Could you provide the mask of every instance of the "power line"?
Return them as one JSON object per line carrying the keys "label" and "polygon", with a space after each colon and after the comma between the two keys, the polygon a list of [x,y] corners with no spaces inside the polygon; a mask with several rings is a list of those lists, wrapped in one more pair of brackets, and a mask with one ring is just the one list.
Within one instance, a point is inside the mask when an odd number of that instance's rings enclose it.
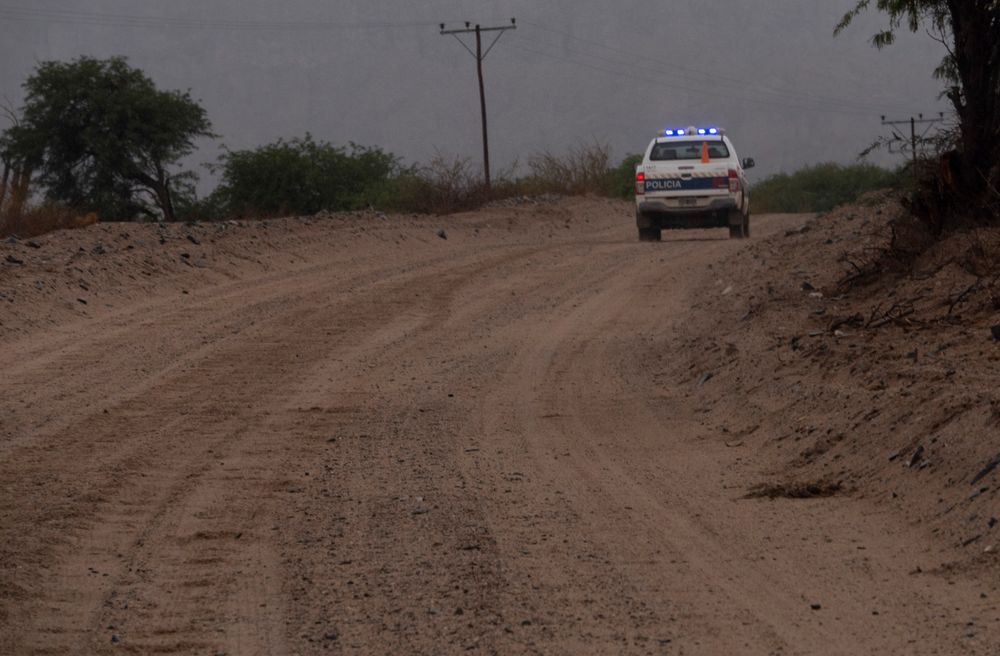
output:
{"label": "power line", "polygon": [[[464,29],[445,30],[445,23],[440,23],[440,35],[452,35],[476,59],[479,88],[484,159],[484,172],[485,188],[488,195],[491,190],[491,179],[485,91],[483,72],[483,62],[485,58],[505,33],[517,28],[515,19],[511,18],[510,25],[491,27],[481,27],[478,23],[473,29],[467,21]],[[475,52],[462,40],[461,35],[474,34],[475,38]],[[484,33],[495,35],[492,42],[484,52],[482,38]]]}
{"label": "power line", "polygon": [[[581,53],[583,57],[614,66],[619,66],[630,71],[643,71],[652,74],[660,79],[676,78],[701,85],[709,84],[715,89],[733,89],[743,93],[748,93],[758,97],[769,98],[782,102],[795,101],[807,101],[854,110],[863,110],[866,115],[885,110],[885,105],[880,105],[854,102],[840,98],[825,97],[810,93],[787,91],[777,89],[746,80],[729,82],[709,70],[696,74],[689,74],[672,70],[665,62],[655,67],[634,62],[600,56],[589,52]],[[533,42],[522,35],[517,38],[537,46],[541,42]]]}
{"label": "power line", "polygon": [[[735,78],[648,56],[533,22],[523,22],[534,28],[612,53],[628,56],[628,62],[589,51],[582,54],[591,61],[583,61],[515,43],[515,47],[527,53],[602,73],[646,83],[663,84],[666,80],[672,88],[703,96],[738,100],[755,105],[845,115],[866,115],[885,110],[887,106],[864,103],[810,93],[794,92],[759,85],[742,78]],[[0,2],[0,16],[9,20],[99,26],[190,30],[315,32],[341,30],[372,30],[426,27],[435,24],[428,22],[357,21],[353,22],[288,20],[280,21],[222,19],[197,19],[122,13],[96,12],[18,6]],[[521,35],[517,40],[548,46]],[[689,84],[678,84],[670,78],[680,78]],[[737,94],[722,89],[737,89]]]}
{"label": "power line", "polygon": [[[891,127],[894,139],[888,143],[891,151],[893,142],[906,144],[906,139],[896,130],[896,126],[910,124],[910,140],[909,147],[911,151],[913,173],[915,178],[919,178],[917,163],[919,155],[918,141],[926,137],[927,133],[937,124],[945,122],[944,113],[940,112],[937,118],[925,118],[922,113],[904,120],[887,120],[885,115],[881,116],[881,125]],[[923,133],[918,138],[917,129],[918,124],[927,126]]]}
{"label": "power line", "polygon": [[[683,91],[693,94],[721,98],[731,100],[735,99],[748,103],[771,108],[797,109],[806,111],[858,116],[870,116],[874,113],[870,110],[856,109],[841,109],[819,105],[807,105],[800,102],[782,102],[754,98],[746,96],[738,96],[730,92],[717,91],[704,87],[683,86],[670,82],[670,89]],[[618,78],[625,78],[649,84],[664,85],[664,78],[639,75],[629,72],[597,66],[577,60],[567,58],[515,44],[514,47],[524,52],[614,76]]]}
{"label": "power line", "polygon": [[[537,29],[611,52],[627,55],[630,61],[613,60],[588,51],[584,56],[609,65],[627,67],[630,72],[627,76],[641,81],[661,80],[668,76],[661,71],[666,66],[670,75],[692,82],[711,81],[715,88],[728,87],[745,90],[753,96],[743,95],[743,99],[758,105],[789,107],[788,100],[797,103],[793,108],[832,113],[866,115],[885,110],[887,106],[862,103],[812,94],[790,92],[754,84],[747,81],[643,55],[536,23],[525,22]],[[425,27],[434,24],[427,22],[403,22],[261,21],[222,19],[194,19],[119,13],[93,12],[18,6],[0,3],[0,16],[13,20],[105,26],[236,31],[293,31],[372,30],[398,28]],[[521,48],[526,52],[574,64],[609,74],[619,74],[601,67],[530,48]],[[673,85],[674,88],[709,96],[731,98],[733,94],[713,92],[700,87]],[[634,74],[637,69],[653,73],[654,79]],[[636,65],[636,60],[650,62],[658,67]],[[767,103],[767,97],[780,98],[780,103]],[[802,103],[822,103],[806,107]]]}
{"label": "power line", "polygon": [[[673,60],[669,61],[637,53],[631,50],[610,45],[598,41],[577,36],[571,33],[528,21],[523,21],[525,25],[529,25],[541,30],[605,50],[627,56],[630,62],[636,59],[644,60],[661,66],[668,66],[672,73],[683,76],[683,73],[676,73],[676,71],[685,72],[699,81],[709,77],[714,81],[719,81],[741,85],[747,85],[746,78],[728,77],[720,73],[691,67]],[[815,98],[830,102],[846,102],[841,99],[821,96],[812,93]],[[767,87],[770,92],[781,94],[787,94],[792,93]],[[821,73],[829,76],[829,71]]]}
{"label": "power line", "polygon": [[174,17],[131,14],[91,12],[24,7],[4,4],[0,4],[0,17],[15,21],[54,23],[81,25],[148,28],[221,30],[226,31],[310,31],[363,30],[401,28],[428,27],[437,24],[429,21],[394,22],[390,21],[344,22],[316,20],[312,21],[291,21],[178,18]]}
{"label": "power line", "polygon": [[[581,37],[536,23],[525,21],[524,23],[538,29],[611,52],[629,56],[627,61],[609,58],[588,51],[583,53],[585,57],[616,66],[627,67],[630,71],[641,70],[652,72],[660,79],[667,76],[675,76],[691,82],[709,82],[715,87],[729,87],[747,90],[755,94],[799,102],[808,101],[850,109],[869,116],[873,113],[886,110],[885,104],[865,103],[811,93],[793,92],[765,86],[739,78],[728,77],[713,71],[708,71],[678,64],[674,62],[647,56]],[[654,67],[637,63],[637,59],[657,65]],[[518,40],[530,41],[525,34],[519,34]],[[539,53],[554,58],[567,59],[548,53]]]}

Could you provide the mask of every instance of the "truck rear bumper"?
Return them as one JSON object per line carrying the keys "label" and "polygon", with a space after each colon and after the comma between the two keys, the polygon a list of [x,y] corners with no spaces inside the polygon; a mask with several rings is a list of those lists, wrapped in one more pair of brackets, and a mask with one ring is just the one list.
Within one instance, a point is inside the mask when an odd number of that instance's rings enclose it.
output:
{"label": "truck rear bumper", "polygon": [[636,219],[638,228],[680,229],[726,227],[733,223],[737,223],[743,218],[736,201],[728,197],[712,199],[709,205],[697,208],[681,208],[670,206],[661,200],[651,199],[640,201],[637,205]]}

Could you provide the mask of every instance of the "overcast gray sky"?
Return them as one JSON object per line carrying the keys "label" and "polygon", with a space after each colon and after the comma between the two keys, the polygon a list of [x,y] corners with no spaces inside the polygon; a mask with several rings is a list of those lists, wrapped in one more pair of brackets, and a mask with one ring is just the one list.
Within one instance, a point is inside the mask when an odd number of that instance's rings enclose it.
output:
{"label": "overcast gray sky", "polygon": [[663,0],[658,2],[582,0],[527,1],[283,0],[0,0],[0,94],[18,105],[23,81],[41,60],[125,55],[164,88],[189,89],[206,107],[221,139],[202,148],[194,162],[214,161],[221,143],[237,149],[310,133],[322,140],[380,146],[412,162],[427,161],[435,152],[479,158],[481,145],[474,59],[453,38],[438,35],[439,21],[458,28],[466,20],[492,26],[518,18],[518,30],[506,34],[485,61],[494,168],[546,149],[558,152],[577,142],[608,142],[616,157],[642,150],[657,130],[670,125],[719,124],[726,128],[741,156],[755,156],[758,176],[821,161],[847,162],[882,132],[880,114],[901,118],[946,108],[931,73],[944,52],[928,35],[903,35],[897,45],[880,53],[869,46],[869,38],[885,21],[873,12],[836,39],[832,28],[854,0]]}

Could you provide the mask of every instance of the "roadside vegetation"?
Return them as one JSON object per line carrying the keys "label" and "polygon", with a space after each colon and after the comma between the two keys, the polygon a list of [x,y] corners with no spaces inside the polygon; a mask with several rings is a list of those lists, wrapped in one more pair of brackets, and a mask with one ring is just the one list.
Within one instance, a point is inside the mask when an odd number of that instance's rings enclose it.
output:
{"label": "roadside vegetation", "polygon": [[[900,195],[905,209],[892,218],[864,256],[850,261],[851,270],[846,279],[852,285],[876,284],[888,277],[896,280],[921,275],[926,269],[955,265],[977,278],[969,288],[946,302],[952,309],[977,291],[988,294],[993,313],[999,306],[995,300],[1000,258],[998,235],[1000,228],[1000,47],[1000,4],[993,0],[969,0],[965,2],[938,0],[858,0],[836,28],[835,34],[847,29],[858,15],[869,10],[882,12],[888,19],[886,28],[872,36],[872,44],[879,49],[893,45],[898,31],[925,32],[944,46],[946,54],[933,75],[943,83],[942,97],[952,103],[954,124],[929,138],[918,140],[914,161],[905,174],[908,182]],[[1000,326],[994,327],[993,337],[1000,342]],[[941,263],[940,253],[951,254]],[[874,149],[888,144],[884,142],[872,145]]]}
{"label": "roadside vegetation", "polygon": [[350,144],[347,149],[316,140],[309,134],[302,138],[278,142],[253,149],[225,152],[215,169],[221,179],[218,188],[204,203],[192,207],[189,213],[212,218],[231,216],[248,217],[315,214],[321,211],[347,211],[370,205],[390,179],[398,175],[402,167],[396,157],[379,149]]}
{"label": "roadside vegetation", "polygon": [[773,175],[754,185],[752,191],[752,207],[756,213],[808,213],[827,212],[838,206],[853,202],[866,193],[876,190],[900,187],[904,180],[902,171],[891,171],[866,162],[847,166],[831,163],[822,163],[812,166],[808,166],[793,173],[781,173]]}
{"label": "roadside vegetation", "polygon": [[194,151],[197,139],[213,136],[206,111],[186,93],[159,90],[143,72],[128,65],[122,57],[100,60],[84,56],[72,62],[43,62],[25,84],[26,97],[23,109],[7,111],[11,125],[0,137],[0,158],[3,167],[0,182],[0,205],[9,217],[20,218],[33,197],[31,184],[43,191],[43,201],[83,213],[96,212],[109,221],[159,217],[169,221],[177,219],[176,206],[181,199],[193,195],[194,174],[177,169],[177,162]]}
{"label": "roadside vegetation", "polygon": [[437,155],[425,164],[405,165],[399,157],[378,147],[350,143],[345,147],[319,140],[308,134],[248,149],[228,150],[209,168],[219,180],[216,189],[205,197],[196,196],[197,174],[178,165],[202,140],[215,139],[206,111],[187,93],[159,90],[141,70],[131,67],[124,58],[98,59],[83,57],[71,62],[43,62],[25,83],[26,98],[23,108],[2,107],[9,125],[0,135],[0,234],[27,237],[62,228],[83,226],[97,221],[207,221],[234,218],[249,219],[367,209],[415,213],[443,214],[475,209],[493,201],[526,196],[589,194],[626,197],[632,193],[636,155],[615,164],[608,146],[598,143],[581,145],[565,153],[541,152],[530,157],[525,168],[514,165],[496,175],[491,191],[487,192],[479,170],[470,159]]}
{"label": "roadside vegetation", "polygon": [[898,31],[925,32],[945,46],[946,54],[933,75],[943,83],[942,97],[947,98],[953,107],[956,125],[917,151],[923,157],[915,172],[919,180],[908,201],[909,215],[934,236],[975,225],[1000,224],[1000,46],[1000,4],[994,0],[858,0],[836,28],[836,34],[847,29],[858,15],[875,9],[888,17],[888,26],[871,38],[876,48],[891,47]]}
{"label": "roadside vegetation", "polygon": [[[399,157],[376,146],[331,144],[307,134],[247,149],[228,150],[209,168],[219,181],[215,190],[203,198],[196,195],[197,174],[180,168],[179,162],[193,151],[199,141],[216,138],[205,110],[187,93],[159,90],[141,70],[131,67],[123,57],[104,60],[83,57],[71,62],[43,62],[25,83],[26,99],[22,108],[4,108],[10,126],[0,135],[0,234],[32,236],[63,227],[87,225],[96,217],[106,221],[208,221],[235,218],[248,219],[370,209],[408,213],[445,214],[470,210],[504,199],[547,196],[590,195],[628,199],[634,192],[634,170],[641,157],[635,153],[615,162],[606,143],[584,143],[563,152],[540,151],[496,174],[488,193],[477,164],[470,159],[439,154],[426,163],[406,165]],[[758,211],[781,212],[826,211],[869,190],[894,185],[899,175],[868,165],[821,164],[789,175],[773,176],[754,188],[755,207]]]}

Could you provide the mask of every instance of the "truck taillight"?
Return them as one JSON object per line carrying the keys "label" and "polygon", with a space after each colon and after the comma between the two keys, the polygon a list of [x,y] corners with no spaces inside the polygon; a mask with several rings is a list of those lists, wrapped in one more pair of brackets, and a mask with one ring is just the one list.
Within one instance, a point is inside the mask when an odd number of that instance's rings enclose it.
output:
{"label": "truck taillight", "polygon": [[640,171],[636,173],[636,195],[644,195],[645,189],[645,180],[646,178],[645,173]]}
{"label": "truck taillight", "polygon": [[728,171],[729,181],[729,189],[730,193],[738,193],[740,189],[740,182],[739,178],[738,173],[735,169],[731,169]]}

